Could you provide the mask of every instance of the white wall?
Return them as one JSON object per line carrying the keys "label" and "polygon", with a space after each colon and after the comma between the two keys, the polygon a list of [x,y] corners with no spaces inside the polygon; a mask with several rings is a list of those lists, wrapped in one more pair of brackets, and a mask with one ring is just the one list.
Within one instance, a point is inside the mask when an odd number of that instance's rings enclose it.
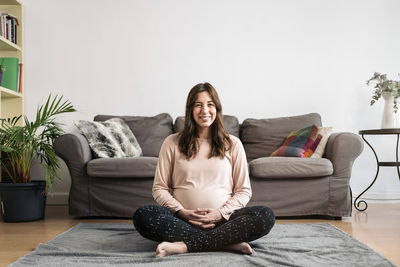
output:
{"label": "white wall", "polygon": [[[330,1],[312,0],[260,1],[170,0],[20,0],[24,5],[25,36],[25,113],[32,118],[38,104],[43,102],[49,93],[60,94],[71,100],[79,112],[60,118],[70,127],[73,121],[80,119],[91,120],[95,114],[137,115],[153,115],[167,111],[174,118],[184,113],[185,99],[190,88],[198,82],[209,81],[217,88],[223,104],[224,113],[236,115],[240,121],[249,117],[266,118],[317,112],[322,115],[324,125],[332,125],[335,131],[348,131],[356,133],[361,129],[379,128],[383,106],[382,99],[373,107],[368,106],[373,88],[367,88],[365,81],[376,71],[387,73],[394,78],[400,70],[400,15],[400,0],[344,0]],[[375,160],[370,149],[365,145],[365,150],[355,163],[351,183],[354,194],[359,193],[368,186],[375,174]],[[367,194],[371,197],[400,199],[400,185],[395,168],[382,169],[377,182]],[[382,148],[378,151],[385,158],[394,157],[395,138],[374,138],[374,144]],[[64,181],[57,190],[64,193],[69,184],[67,171],[62,174]]]}

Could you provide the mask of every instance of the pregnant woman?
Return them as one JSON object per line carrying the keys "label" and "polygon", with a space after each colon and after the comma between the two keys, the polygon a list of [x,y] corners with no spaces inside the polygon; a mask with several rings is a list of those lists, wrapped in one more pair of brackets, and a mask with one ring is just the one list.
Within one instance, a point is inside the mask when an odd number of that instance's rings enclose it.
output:
{"label": "pregnant woman", "polygon": [[187,98],[184,129],[177,134],[173,134],[166,138],[161,148],[152,191],[154,198],[159,205],[143,206],[136,210],[133,216],[133,221],[136,229],[143,237],[160,242],[156,250],[156,258],[174,254],[193,252],[227,250],[245,254],[252,254],[252,249],[247,242],[257,239],[269,233],[275,222],[275,216],[270,208],[262,206],[245,207],[252,195],[245,152],[242,144],[238,138],[226,132],[223,125],[222,108],[217,92],[210,83],[201,83],[192,88]]}

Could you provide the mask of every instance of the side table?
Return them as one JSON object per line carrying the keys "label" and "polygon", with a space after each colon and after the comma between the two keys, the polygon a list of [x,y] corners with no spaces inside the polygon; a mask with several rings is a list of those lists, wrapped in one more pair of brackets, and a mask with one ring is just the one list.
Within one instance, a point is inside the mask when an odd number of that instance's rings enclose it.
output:
{"label": "side table", "polygon": [[[380,129],[364,130],[360,130],[359,133],[362,137],[362,138],[366,143],[372,150],[375,156],[377,165],[377,169],[375,177],[371,184],[355,199],[354,203],[354,207],[359,211],[364,211],[368,208],[367,202],[363,200],[357,201],[365,192],[369,190],[375,182],[378,176],[380,167],[396,167],[399,179],[400,181],[400,172],[399,168],[400,164],[398,157],[399,142],[400,128],[391,128],[389,129]],[[364,135],[397,135],[396,152],[396,161],[390,162],[380,162],[375,151],[369,142],[365,139]],[[362,208],[359,207],[362,202],[365,206],[366,207]]]}

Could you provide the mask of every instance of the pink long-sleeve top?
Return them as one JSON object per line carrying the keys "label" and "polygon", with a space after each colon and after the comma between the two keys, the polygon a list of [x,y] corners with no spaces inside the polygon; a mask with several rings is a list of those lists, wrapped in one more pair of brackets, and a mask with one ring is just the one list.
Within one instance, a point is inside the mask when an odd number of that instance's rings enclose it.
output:
{"label": "pink long-sleeve top", "polygon": [[237,137],[230,135],[233,144],[231,150],[227,152],[225,158],[215,157],[209,158],[209,154],[211,150],[211,140],[207,139],[199,139],[200,148],[196,156],[189,160],[179,151],[178,142],[178,134],[172,134],[166,138],[161,148],[159,155],[152,192],[154,199],[162,206],[169,208],[172,212],[176,212],[181,209],[212,208],[218,209],[223,217],[228,220],[233,211],[246,206],[252,195],[245,152],[242,144]]}

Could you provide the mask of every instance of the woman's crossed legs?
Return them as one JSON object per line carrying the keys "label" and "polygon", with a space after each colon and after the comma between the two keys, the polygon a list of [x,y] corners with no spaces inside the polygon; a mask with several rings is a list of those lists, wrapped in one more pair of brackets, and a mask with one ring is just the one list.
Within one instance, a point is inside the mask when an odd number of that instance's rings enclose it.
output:
{"label": "woman's crossed legs", "polygon": [[274,214],[270,208],[262,206],[247,207],[234,211],[229,220],[217,223],[216,227],[210,230],[202,230],[181,219],[167,208],[155,205],[140,207],[133,215],[133,221],[136,229],[143,237],[160,242],[167,241],[158,246],[156,254],[158,256],[189,252],[214,251],[226,249],[251,254],[251,247],[246,243],[259,238],[269,233],[275,222],[275,218]]}

